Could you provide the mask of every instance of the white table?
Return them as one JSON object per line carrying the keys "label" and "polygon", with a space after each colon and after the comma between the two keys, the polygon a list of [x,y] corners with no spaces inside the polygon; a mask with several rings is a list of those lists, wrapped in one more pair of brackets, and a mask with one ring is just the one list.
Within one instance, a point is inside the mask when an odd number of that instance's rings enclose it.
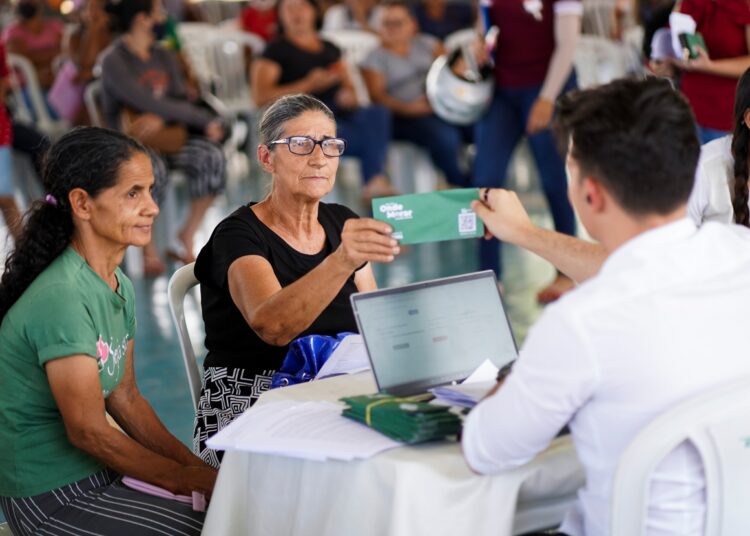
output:
{"label": "white table", "polygon": [[[393,449],[367,460],[350,462],[332,461],[322,462],[234,451],[225,454],[202,534],[210,536],[403,536],[510,535],[551,526],[559,522],[574,500],[575,492],[583,483],[583,474],[568,437],[557,439],[546,451],[524,466],[497,476],[480,476],[472,473],[462,457],[459,443],[445,442]],[[271,391],[264,394],[256,404],[282,400],[336,400],[344,396],[372,393],[377,390],[370,372],[349,376],[341,376]]]}

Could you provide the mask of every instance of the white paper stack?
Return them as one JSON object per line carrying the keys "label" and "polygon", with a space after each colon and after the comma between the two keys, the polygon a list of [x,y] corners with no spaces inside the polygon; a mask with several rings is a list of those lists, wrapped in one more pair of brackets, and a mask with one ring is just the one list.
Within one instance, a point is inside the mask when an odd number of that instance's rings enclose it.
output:
{"label": "white paper stack", "polygon": [[332,376],[343,374],[352,374],[368,370],[370,369],[370,362],[362,336],[358,334],[354,334],[344,338],[321,368],[315,378],[317,380]]}
{"label": "white paper stack", "polygon": [[449,405],[471,408],[475,406],[480,400],[484,398],[487,394],[497,383],[495,380],[438,387],[431,390],[439,402]]}
{"label": "white paper stack", "polygon": [[322,461],[329,459],[348,460],[369,458],[382,451],[402,445],[367,427],[341,415],[342,406],[336,403],[286,400],[253,407],[207,441],[209,448],[220,450],[236,450],[278,455]]}
{"label": "white paper stack", "polygon": [[489,360],[485,360],[473,373],[460,384],[456,385],[450,385],[437,387],[429,390],[435,395],[437,402],[449,405],[472,408],[496,385],[497,381],[498,368]]}

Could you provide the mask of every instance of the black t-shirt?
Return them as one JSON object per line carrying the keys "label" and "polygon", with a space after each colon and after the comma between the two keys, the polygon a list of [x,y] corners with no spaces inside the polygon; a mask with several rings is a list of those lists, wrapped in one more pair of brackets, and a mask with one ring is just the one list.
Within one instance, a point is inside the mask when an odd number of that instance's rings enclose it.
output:
{"label": "black t-shirt", "polygon": [[[279,37],[267,45],[263,52],[262,57],[278,64],[281,68],[281,73],[279,84],[283,85],[295,82],[305,77],[313,68],[327,68],[341,59],[341,51],[330,42],[323,40],[323,50],[314,52],[299,48],[283,37]],[[330,107],[334,104],[334,97],[340,88],[340,84],[336,84],[325,91],[313,94]]]}
{"label": "black t-shirt", "polygon": [[[201,285],[202,310],[206,332],[205,344],[209,352],[203,366],[216,367],[242,368],[253,374],[258,374],[270,370],[278,370],[289,346],[278,347],[267,344],[252,330],[231,298],[228,285],[228,269],[233,262],[242,256],[257,255],[268,260],[281,286],[286,287],[311,271],[338,247],[345,220],[358,217],[354,212],[342,205],[320,203],[318,210],[318,220],[324,228],[326,239],[323,251],[312,255],[302,253],[294,249],[258,219],[250,208],[254,203],[239,208],[219,224],[198,256],[195,267],[195,274]],[[357,328],[349,300],[350,294],[357,292],[353,273],[331,303],[301,336],[313,334],[333,335],[345,331],[357,332]]]}

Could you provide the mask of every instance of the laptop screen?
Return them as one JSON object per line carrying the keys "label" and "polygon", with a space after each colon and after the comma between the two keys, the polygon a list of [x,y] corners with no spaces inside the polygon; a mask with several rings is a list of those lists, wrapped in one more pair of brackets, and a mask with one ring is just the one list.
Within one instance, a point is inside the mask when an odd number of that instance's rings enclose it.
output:
{"label": "laptop screen", "polygon": [[399,395],[405,395],[423,392],[429,388],[464,379],[487,358],[500,368],[517,357],[517,349],[492,270],[371,292],[354,294],[351,298],[353,310],[367,349],[378,387],[382,391]]}

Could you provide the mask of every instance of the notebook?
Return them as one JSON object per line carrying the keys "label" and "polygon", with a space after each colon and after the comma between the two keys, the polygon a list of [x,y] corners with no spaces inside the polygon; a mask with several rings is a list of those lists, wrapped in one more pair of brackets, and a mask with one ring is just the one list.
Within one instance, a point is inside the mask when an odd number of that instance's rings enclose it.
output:
{"label": "notebook", "polygon": [[356,293],[350,297],[357,325],[364,341],[378,388],[382,392],[399,396],[407,396],[425,392],[430,388],[462,381],[488,358],[499,368],[517,358],[517,347],[505,310],[494,273],[489,270],[364,293]]}

